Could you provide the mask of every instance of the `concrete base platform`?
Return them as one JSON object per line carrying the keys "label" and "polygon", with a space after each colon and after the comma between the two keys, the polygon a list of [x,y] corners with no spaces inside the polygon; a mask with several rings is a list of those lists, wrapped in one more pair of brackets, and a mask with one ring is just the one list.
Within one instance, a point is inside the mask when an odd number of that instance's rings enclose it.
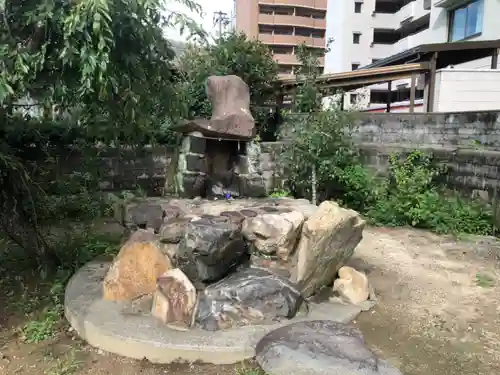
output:
{"label": "concrete base platform", "polygon": [[71,325],[85,341],[95,347],[116,354],[137,359],[146,359],[154,363],[168,363],[182,361],[198,361],[215,364],[231,364],[254,357],[254,348],[258,341],[267,333],[277,328],[294,322],[306,320],[330,320],[347,323],[354,319],[361,311],[360,307],[329,302],[310,305],[310,311],[307,317],[296,318],[271,325],[249,326],[222,331],[210,332],[197,329],[181,332],[170,329],[148,314],[124,314],[125,305],[102,300],[102,281],[111,263],[91,262],[80,269],[72,278],[67,286],[65,296],[65,315]]}

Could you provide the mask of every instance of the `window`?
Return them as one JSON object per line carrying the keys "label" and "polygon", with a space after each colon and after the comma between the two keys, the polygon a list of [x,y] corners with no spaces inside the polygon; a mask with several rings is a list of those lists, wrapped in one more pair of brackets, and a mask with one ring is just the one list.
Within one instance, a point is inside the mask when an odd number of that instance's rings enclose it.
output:
{"label": "window", "polygon": [[259,34],[273,34],[273,28],[272,26],[264,25],[259,25]]}
{"label": "window", "polygon": [[462,40],[480,34],[482,30],[483,16],[483,8],[484,0],[475,0],[465,5],[453,10],[450,12],[449,35],[448,39],[452,42]]}
{"label": "window", "polygon": [[351,68],[353,71],[358,69],[360,66],[360,64],[358,63],[352,63],[351,66]]}
{"label": "window", "polygon": [[274,34],[277,35],[293,35],[293,27],[291,26],[281,26],[275,25],[274,28]]}
{"label": "window", "polygon": [[274,14],[277,15],[292,15],[294,14],[294,10],[293,7],[279,6],[278,6],[274,8]]}
{"label": "window", "polygon": [[279,65],[278,68],[278,73],[283,74],[293,74],[293,66],[291,65]]}
{"label": "window", "polygon": [[311,35],[312,29],[306,28],[302,28],[296,27],[295,30],[295,35],[298,36],[311,37]]}
{"label": "window", "polygon": [[314,38],[325,38],[325,30],[314,30],[311,32],[311,36]]}
{"label": "window", "polygon": [[289,55],[293,54],[294,50],[293,46],[279,45],[275,45],[270,47],[273,54],[285,54]]}
{"label": "window", "polygon": [[361,33],[353,33],[353,44],[360,44],[360,41]]}
{"label": "window", "polygon": [[361,13],[362,9],[362,3],[360,2],[355,2],[354,5],[354,12],[357,13]]}
{"label": "window", "polygon": [[350,104],[353,105],[357,103],[358,96],[359,95],[355,93],[351,93],[350,96]]}
{"label": "window", "polygon": [[261,14],[265,14],[272,15],[273,13],[273,8],[268,6],[263,5],[259,5],[259,13]]}

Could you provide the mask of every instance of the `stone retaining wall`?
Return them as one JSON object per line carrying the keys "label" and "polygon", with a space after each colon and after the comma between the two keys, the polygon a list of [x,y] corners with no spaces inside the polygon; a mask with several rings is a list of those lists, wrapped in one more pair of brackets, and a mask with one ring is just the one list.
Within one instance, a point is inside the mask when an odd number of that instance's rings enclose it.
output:
{"label": "stone retaining wall", "polygon": [[[407,153],[416,149],[422,150],[431,154],[438,160],[448,165],[450,170],[447,180],[449,185],[469,193],[474,190],[485,190],[491,193],[500,186],[500,111],[484,111],[486,112],[430,113],[365,113],[357,115],[357,130],[354,136],[362,151],[366,165],[371,166],[382,174],[387,170],[389,156],[394,153]],[[287,124],[284,124],[284,132],[287,132]]]}
{"label": "stone retaining wall", "polygon": [[[359,115],[356,139],[362,151],[366,164],[381,172],[386,170],[389,155],[395,152],[408,152],[415,149],[425,150],[450,166],[448,181],[452,186],[468,191],[476,189],[492,191],[500,185],[500,112],[490,112],[476,113],[440,113],[390,114],[380,113]],[[166,183],[170,163],[174,154],[172,150],[165,147],[156,147],[138,150],[122,151],[119,155],[112,149],[100,152],[100,171],[102,189],[106,191],[131,190],[141,187],[153,195],[162,195]],[[279,142],[262,142],[260,158],[261,168],[269,189],[280,189],[283,185],[284,178],[279,159],[283,144]],[[78,167],[78,157],[71,157],[72,168]],[[286,129],[288,124],[283,124],[282,128]]]}

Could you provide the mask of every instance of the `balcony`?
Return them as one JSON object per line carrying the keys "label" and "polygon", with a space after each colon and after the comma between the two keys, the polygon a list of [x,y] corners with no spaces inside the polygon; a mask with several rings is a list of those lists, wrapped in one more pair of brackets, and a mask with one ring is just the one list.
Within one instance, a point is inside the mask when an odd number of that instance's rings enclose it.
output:
{"label": "balcony", "polygon": [[274,54],[274,58],[277,63],[283,65],[299,65],[300,63],[297,58],[296,55],[290,54]]}
{"label": "balcony", "polygon": [[371,52],[370,55],[374,58],[384,58],[392,55],[393,47],[395,45],[387,44],[372,44],[371,48]]}
{"label": "balcony", "polygon": [[383,58],[388,57],[407,50],[416,47],[420,45],[429,43],[429,33],[427,29],[417,34],[411,35],[407,37],[400,40],[393,44],[381,44],[375,43],[371,45],[372,50],[371,55],[375,58]]}
{"label": "balcony", "polygon": [[294,79],[295,77],[295,75],[291,73],[279,73],[278,76],[279,79]]}
{"label": "balcony", "polygon": [[373,25],[374,29],[391,29],[396,30],[401,28],[403,24],[419,19],[429,14],[430,14],[430,10],[426,10],[424,3],[428,2],[424,0],[417,0],[409,3],[401,8],[398,12],[394,13],[372,13]]}
{"label": "balcony", "polygon": [[399,12],[396,13],[397,17],[397,21],[400,25],[406,21],[411,20],[416,20],[430,13],[430,11],[425,9],[424,4],[425,0],[417,0],[409,3],[401,8]]}
{"label": "balcony", "polygon": [[281,5],[291,7],[301,7],[317,9],[326,10],[327,8],[328,0],[258,0],[259,4],[272,5]]}
{"label": "balcony", "polygon": [[373,13],[372,16],[372,22],[373,28],[378,29],[396,29],[400,26],[394,14],[384,13]]}
{"label": "balcony", "polygon": [[259,24],[280,25],[289,26],[295,26],[313,28],[322,29],[326,29],[326,19],[316,19],[308,17],[304,17],[288,15],[279,15],[259,14],[258,20]]}
{"label": "balcony", "polygon": [[265,44],[272,45],[272,44],[283,45],[299,45],[305,43],[309,47],[314,47],[325,48],[326,44],[326,38],[318,38],[298,36],[293,35],[265,34],[262,33],[258,35],[258,39]]}
{"label": "balcony", "polygon": [[[300,65],[300,63],[296,55],[292,54],[274,54],[274,58],[277,63],[283,65]],[[325,61],[325,57],[320,57],[319,60],[319,64],[320,66],[324,66]]]}

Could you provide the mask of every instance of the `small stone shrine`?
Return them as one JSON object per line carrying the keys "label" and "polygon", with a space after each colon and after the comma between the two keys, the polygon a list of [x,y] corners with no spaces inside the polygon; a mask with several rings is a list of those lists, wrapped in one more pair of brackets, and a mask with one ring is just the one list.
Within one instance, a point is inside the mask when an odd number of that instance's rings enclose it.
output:
{"label": "small stone shrine", "polygon": [[174,130],[183,134],[182,146],[178,156],[177,169],[175,174],[177,191],[181,197],[190,198],[198,197],[206,198],[229,197],[235,198],[242,197],[262,197],[266,195],[266,188],[259,166],[260,146],[254,141],[256,134],[255,120],[250,112],[250,97],[248,85],[239,76],[210,76],[207,81],[207,94],[213,109],[211,119],[195,119],[176,126]]}

